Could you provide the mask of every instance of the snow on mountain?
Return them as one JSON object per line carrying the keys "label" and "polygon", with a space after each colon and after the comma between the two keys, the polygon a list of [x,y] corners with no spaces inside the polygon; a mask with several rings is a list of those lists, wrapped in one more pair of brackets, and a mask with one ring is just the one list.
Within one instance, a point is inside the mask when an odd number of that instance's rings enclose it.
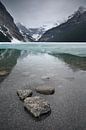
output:
{"label": "snow on mountain", "polygon": [[38,40],[41,42],[86,42],[86,8],[82,7],[79,7],[79,9],[67,19],[68,20],[58,26],[54,27],[55,28],[50,29],[44,33],[40,39]]}
{"label": "snow on mountain", "polygon": [[11,43],[15,43],[13,44],[17,43],[21,43],[22,42],[17,39],[13,37]]}
{"label": "snow on mountain", "polygon": [[14,41],[17,42],[22,41],[20,42],[25,42],[32,41],[31,37],[27,36],[29,35],[23,34],[21,33],[15,23],[13,18],[7,10],[5,6],[0,2],[0,41],[3,42],[7,42],[5,41],[10,42],[12,41],[13,43]]}
{"label": "snow on mountain", "polygon": [[69,16],[67,20],[73,18],[75,15],[78,16],[82,14],[86,11],[86,8],[82,6],[80,6],[77,11],[76,11],[71,15]]}
{"label": "snow on mountain", "polygon": [[20,23],[16,23],[17,26],[20,32],[23,36],[26,42],[27,40],[27,42],[30,41],[31,42],[35,40],[32,36],[30,32],[25,26]]}
{"label": "snow on mountain", "polygon": [[32,37],[32,40],[36,41],[41,38],[41,37],[47,30],[57,26],[58,25],[60,24],[56,23],[53,24],[52,22],[52,24],[50,23],[44,25],[40,27],[32,28],[28,28],[21,24],[22,23],[18,23],[16,24],[21,34],[22,33],[24,35],[28,35],[31,39]]}

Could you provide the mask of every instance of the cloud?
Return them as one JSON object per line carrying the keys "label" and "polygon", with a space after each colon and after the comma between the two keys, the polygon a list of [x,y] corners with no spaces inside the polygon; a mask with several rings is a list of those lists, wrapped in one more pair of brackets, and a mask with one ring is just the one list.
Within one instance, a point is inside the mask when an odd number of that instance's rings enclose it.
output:
{"label": "cloud", "polygon": [[29,27],[35,27],[43,25],[43,24],[54,23],[57,21],[61,22],[65,19],[76,10],[80,6],[86,5],[86,0],[13,0],[15,1],[9,0],[1,0],[6,6],[14,18],[15,18],[16,22],[20,22]]}

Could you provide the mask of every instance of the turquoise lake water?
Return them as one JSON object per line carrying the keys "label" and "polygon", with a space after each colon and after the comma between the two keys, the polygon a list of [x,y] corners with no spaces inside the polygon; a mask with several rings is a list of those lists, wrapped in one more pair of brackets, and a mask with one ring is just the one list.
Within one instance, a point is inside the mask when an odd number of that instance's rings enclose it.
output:
{"label": "turquoise lake water", "polygon": [[56,44],[58,43],[31,43],[23,44],[25,43],[17,44],[9,44],[5,43],[7,44],[0,44],[0,48],[4,48],[2,49],[7,48],[14,49],[23,50],[27,50],[28,52],[35,53],[66,53],[82,56],[86,56],[86,44],[85,43],[77,44],[79,43],[75,44],[71,44],[73,43],[69,44],[63,43],[65,44],[60,43]]}

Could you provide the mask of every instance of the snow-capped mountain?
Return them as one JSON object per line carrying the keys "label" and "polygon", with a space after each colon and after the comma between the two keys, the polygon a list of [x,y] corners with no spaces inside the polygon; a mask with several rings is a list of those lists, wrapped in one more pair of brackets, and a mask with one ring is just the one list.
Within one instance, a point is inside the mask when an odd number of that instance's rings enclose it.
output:
{"label": "snow-capped mountain", "polygon": [[20,32],[24,37],[26,41],[35,41],[35,40],[32,36],[30,32],[25,26],[20,23],[16,23],[16,25],[18,28]]}
{"label": "snow-capped mountain", "polygon": [[20,32],[25,35],[29,35],[32,39],[33,40],[37,41],[45,32],[45,28],[42,27],[38,28],[28,28],[21,24],[22,23],[18,23],[16,24]]}
{"label": "snow-capped mountain", "polygon": [[31,33],[33,38],[37,40],[36,41],[41,38],[42,35],[48,30],[52,28],[57,26],[59,24],[56,23],[52,24],[54,23],[50,24],[49,23],[42,26],[43,27],[35,28],[29,28],[29,29]]}
{"label": "snow-capped mountain", "polygon": [[74,41],[86,41],[86,8],[82,7],[78,7],[80,8],[70,16],[68,18],[64,23],[59,24],[58,22],[56,23],[51,22],[43,25],[43,26],[35,28],[28,28],[21,24],[20,23],[16,24],[15,23],[13,18],[2,3],[0,1],[0,42],[14,42],[12,43],[18,42],[16,43],[23,41],[21,42],[26,42],[30,41],[31,42],[35,41],[52,42],[56,42],[60,41],[64,42],[69,41],[67,42]]}
{"label": "snow-capped mountain", "polygon": [[60,42],[58,41],[64,42],[68,42],[66,41],[71,42],[76,42],[74,41],[78,42],[82,42],[85,41],[86,43],[86,8],[82,7],[78,7],[80,8],[70,16],[69,17],[67,21],[63,23],[58,26],[51,29],[45,32],[41,38],[38,40],[42,42],[42,41],[44,42],[48,41],[46,42]]}
{"label": "snow-capped mountain", "polygon": [[29,28],[30,33],[33,38],[37,41],[45,32],[46,31],[45,28],[41,27],[39,28]]}
{"label": "snow-capped mountain", "polygon": [[[0,2],[0,32],[1,36],[0,37],[3,36],[1,37],[7,37],[8,40],[7,41],[12,41],[13,39],[14,38],[21,41],[24,41],[24,39],[22,35],[20,33],[14,22],[14,19],[13,18],[9,13],[3,4]],[[4,39],[4,38],[1,40],[4,41]],[[5,40],[6,42],[6,38]]]}
{"label": "snow-capped mountain", "polygon": [[22,42],[27,41],[31,41],[31,37],[30,39],[29,36],[26,37],[20,33],[18,28],[15,23],[13,18],[2,3],[0,1],[0,41],[3,42],[17,42],[24,41]]}
{"label": "snow-capped mountain", "polygon": [[21,33],[24,34],[31,36],[32,40],[36,41],[41,38],[41,37],[47,30],[57,26],[58,24],[57,23],[51,24],[46,24],[40,27],[32,28],[28,28],[21,24],[22,23],[18,23],[16,24]]}

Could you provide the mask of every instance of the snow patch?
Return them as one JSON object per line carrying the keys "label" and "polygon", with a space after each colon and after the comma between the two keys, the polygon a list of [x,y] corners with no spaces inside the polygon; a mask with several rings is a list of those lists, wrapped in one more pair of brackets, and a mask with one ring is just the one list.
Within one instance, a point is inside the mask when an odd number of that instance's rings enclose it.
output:
{"label": "snow patch", "polygon": [[33,34],[32,37],[37,41],[42,35],[37,34]]}
{"label": "snow patch", "polygon": [[13,44],[17,43],[21,43],[22,42],[13,37],[11,43],[15,43]]}

